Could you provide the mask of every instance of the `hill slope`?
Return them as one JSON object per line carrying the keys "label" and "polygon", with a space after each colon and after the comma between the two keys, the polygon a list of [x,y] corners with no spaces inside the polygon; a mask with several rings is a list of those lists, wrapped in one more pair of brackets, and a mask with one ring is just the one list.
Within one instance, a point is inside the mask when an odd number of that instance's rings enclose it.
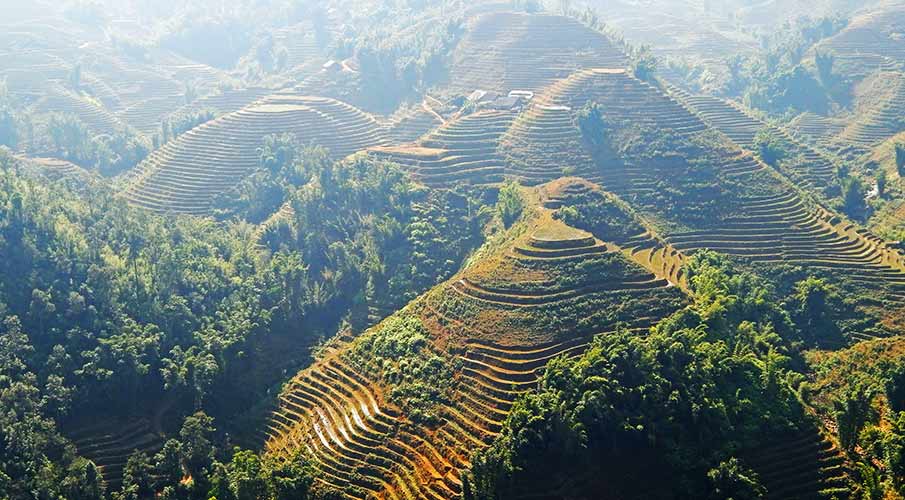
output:
{"label": "hill slope", "polygon": [[592,67],[626,67],[627,61],[622,51],[603,35],[568,17],[549,15],[535,15],[507,12],[496,12],[479,16],[471,20],[468,32],[455,51],[450,72],[452,89],[465,93],[478,89],[506,92],[517,89],[538,90],[578,69]]}
{"label": "hill slope", "polygon": [[266,135],[288,133],[295,134],[301,143],[325,146],[333,158],[341,158],[367,147],[385,142],[385,131],[372,117],[347,104],[332,99],[289,95],[273,95],[240,110],[220,117],[191,130],[157,150],[136,169],[122,195],[132,204],[160,212],[203,214],[207,212],[214,197],[232,187],[258,167],[258,149]]}
{"label": "hill slope", "polygon": [[[627,259],[628,251],[555,219],[552,207],[563,201],[548,195],[590,189],[580,183],[527,192],[533,202],[524,218],[497,241],[484,248],[471,266],[358,338],[323,357],[287,384],[268,429],[267,453],[284,454],[301,446],[318,458],[324,481],[357,498],[372,494],[388,498],[449,498],[461,492],[461,468],[469,466],[470,451],[487,446],[499,430],[516,397],[534,386],[540,370],[553,356],[581,354],[593,337],[618,328],[641,329],[673,311],[684,300],[677,287]],[[613,213],[637,234],[646,231],[618,209]]]}

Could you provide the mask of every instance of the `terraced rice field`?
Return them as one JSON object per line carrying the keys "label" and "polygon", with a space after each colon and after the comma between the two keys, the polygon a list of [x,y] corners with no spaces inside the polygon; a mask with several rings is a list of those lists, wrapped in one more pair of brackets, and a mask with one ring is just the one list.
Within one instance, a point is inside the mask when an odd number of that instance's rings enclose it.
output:
{"label": "terraced rice field", "polygon": [[112,134],[123,126],[123,122],[104,108],[83,97],[62,89],[58,89],[49,93],[34,105],[33,111],[39,113],[59,112],[74,115],[87,126],[90,131],[95,134]]}
{"label": "terraced rice field", "polygon": [[564,79],[558,80],[537,98],[538,103],[550,106],[565,106],[577,111],[590,102],[597,102],[605,106],[604,113],[605,117],[631,121],[637,125],[673,130],[680,135],[689,135],[704,131],[707,127],[703,121],[688,110],[680,103],[649,83],[634,78],[623,69],[588,69],[576,72]]}
{"label": "terraced rice field", "polygon": [[373,156],[395,162],[412,173],[415,178],[427,185],[443,187],[459,182],[478,184],[491,184],[501,182],[506,171],[506,162],[498,150],[500,138],[509,128],[515,117],[515,113],[489,110],[479,112],[451,121],[411,146],[376,148],[369,152]]}
{"label": "terraced rice field", "polygon": [[789,153],[802,159],[791,173],[795,181],[802,181],[812,186],[826,186],[833,182],[835,175],[835,166],[832,158],[800,142],[783,129],[769,125],[752,116],[737,103],[710,96],[693,96],[674,88],[670,91],[712,128],[724,134],[737,144],[746,150],[753,151],[756,133],[764,129],[793,147]]}
{"label": "terraced rice field", "polygon": [[[631,260],[659,278],[667,280],[670,284],[680,286],[683,290],[687,290],[687,283],[683,267],[686,257],[681,251],[668,243],[653,229],[643,221],[638,221],[636,233],[623,236],[602,235],[611,246],[617,247]],[[544,187],[544,207],[553,210],[566,206],[574,206],[586,201],[595,199],[602,200],[607,196],[616,197],[612,193],[604,194],[600,187],[582,179],[563,179],[551,183]]]}
{"label": "terraced rice field", "polygon": [[854,18],[844,30],[817,45],[817,50],[832,52],[838,60],[838,65],[849,74],[860,69],[864,73],[877,70],[901,69],[901,65],[905,62],[905,45],[897,34],[901,34],[905,21],[905,8],[893,3],[884,8],[876,9]]}
{"label": "terraced rice field", "polygon": [[130,456],[137,451],[152,455],[162,448],[164,441],[163,437],[153,431],[148,420],[144,419],[137,419],[129,421],[107,421],[87,426],[72,432],[68,436],[75,444],[78,454],[94,462],[98,468],[107,484],[108,492],[118,487],[122,484],[123,469]]}
{"label": "terraced rice field", "polygon": [[898,83],[896,90],[885,102],[862,118],[855,121],[844,129],[838,136],[841,141],[868,148],[877,144],[905,129],[905,125],[902,121],[902,116],[905,116],[905,73],[897,72],[888,74],[888,78],[895,79]]}
{"label": "terraced rice field", "polygon": [[[784,262],[827,271],[868,287],[887,286],[886,300],[897,301],[903,299],[901,286],[905,277],[905,262],[901,254],[887,246],[881,239],[845,221],[810,201],[805,200],[791,184],[772,174],[766,166],[739,150],[731,157],[732,148],[717,156],[722,163],[717,170],[720,174],[711,181],[716,185],[726,179],[734,179],[746,185],[770,184],[775,194],[726,198],[720,202],[726,205],[726,215],[693,230],[672,229],[662,238],[676,249],[688,255],[705,248],[762,262]],[[552,91],[541,96],[542,101],[578,107],[591,100],[601,103],[609,116],[635,123],[650,123],[652,127],[679,129],[684,136],[694,134],[706,127],[691,112],[656,89],[636,81],[621,71],[588,70],[578,73],[568,80],[555,83]],[[603,172],[603,187],[640,208],[659,192],[660,183],[674,183],[669,167],[634,166],[628,158],[626,165]]]}
{"label": "terraced rice field", "polygon": [[569,18],[551,15],[532,15],[497,11],[474,18],[465,37],[455,52],[453,64],[450,72],[452,76],[451,87],[466,93],[479,89],[507,92],[514,89],[540,90],[559,78],[564,78],[577,69],[599,67],[624,67],[628,64],[623,53],[604,36]]}
{"label": "terraced rice field", "polygon": [[273,39],[275,44],[279,47],[284,47],[287,51],[286,67],[290,68],[296,68],[300,66],[311,65],[317,66],[324,63],[322,52],[315,37],[314,28],[311,23],[304,22],[297,25],[277,30],[274,34]]}
{"label": "terraced rice field", "polygon": [[400,115],[392,116],[386,124],[389,136],[394,144],[403,144],[414,143],[432,131],[440,127],[443,123],[442,118],[438,116],[428,108],[424,106],[420,106],[414,109],[408,110]]}
{"label": "terraced rice field", "polygon": [[802,142],[808,144],[812,144],[824,151],[830,152],[837,157],[849,161],[854,161],[870,152],[869,148],[848,142],[842,141],[838,138],[850,121],[843,118],[829,118],[807,112],[798,116],[787,125],[788,131]]}
{"label": "terraced rice field", "polygon": [[89,178],[91,174],[81,167],[70,162],[54,158],[34,158],[30,157],[26,158],[19,158],[27,163],[43,170],[46,174],[52,178],[85,179]]}
{"label": "terraced rice field", "polygon": [[210,109],[222,114],[233,112],[245,107],[258,100],[264,98],[273,93],[273,90],[262,87],[250,87],[252,88],[230,89],[205,96],[195,100],[191,103],[180,108],[178,111],[199,110]]}
{"label": "terraced rice field", "polygon": [[574,110],[567,106],[546,105],[542,103],[535,103],[516,119],[503,138],[500,148],[507,158],[507,175],[516,179],[522,184],[534,185],[550,181],[567,174],[580,176],[593,181],[599,180],[598,170],[594,161],[585,150],[580,132],[574,122]]}
{"label": "terraced rice field", "polygon": [[383,130],[372,117],[342,102],[324,98],[288,95],[275,95],[233,113],[227,114],[193,129],[160,148],[135,169],[128,186],[121,194],[132,204],[158,212],[206,214],[214,197],[231,188],[258,167],[258,148],[267,134],[294,133],[302,143],[325,146],[336,159],[387,141]]}
{"label": "terraced rice field", "polygon": [[844,454],[814,428],[805,431],[776,439],[775,443],[760,449],[746,460],[759,476],[761,482],[767,490],[766,500],[790,500],[847,498],[851,491]]}

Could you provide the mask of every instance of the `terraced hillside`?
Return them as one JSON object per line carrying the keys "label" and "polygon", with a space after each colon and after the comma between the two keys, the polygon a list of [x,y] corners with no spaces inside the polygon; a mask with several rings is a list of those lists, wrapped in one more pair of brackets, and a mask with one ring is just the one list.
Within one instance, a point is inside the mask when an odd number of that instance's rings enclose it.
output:
{"label": "terraced hillside", "polygon": [[394,143],[401,144],[414,143],[424,136],[438,128],[444,123],[441,117],[424,105],[411,109],[407,109],[391,117],[386,124],[389,135]]}
{"label": "terraced hillside", "polygon": [[492,184],[502,181],[506,170],[505,160],[498,150],[500,139],[508,130],[516,116],[513,112],[487,110],[464,116],[449,122],[413,145],[377,148],[370,150],[371,155],[397,163],[411,172],[416,179],[429,186],[448,186],[455,182],[464,182],[476,184]]}
{"label": "terraced hillside", "polygon": [[287,68],[296,68],[307,65],[316,67],[324,63],[324,58],[315,36],[314,26],[310,23],[304,22],[293,26],[279,29],[274,33],[273,40],[275,44],[286,49],[287,53],[286,64]]}
{"label": "terraced hillside", "polygon": [[882,7],[868,10],[853,19],[846,28],[834,36],[829,38],[818,44],[816,50],[832,52],[839,62],[839,66],[848,74],[864,73],[881,69],[886,70],[900,68],[905,62],[905,46],[901,38],[905,24],[905,6],[891,2]]}
{"label": "terraced hillside", "polygon": [[848,471],[844,454],[815,428],[809,428],[800,432],[777,438],[775,444],[760,449],[747,458],[753,469],[757,472],[762,483],[767,490],[766,500],[785,500],[819,498],[847,498],[850,493]]}
{"label": "terraced hillside", "polygon": [[106,483],[109,491],[118,487],[122,483],[123,469],[129,457],[137,450],[152,455],[163,446],[164,438],[153,430],[150,422],[146,419],[136,419],[128,421],[105,421],[83,427],[70,433],[68,437],[72,439],[79,455],[86,457],[97,465]]}
{"label": "terraced hillside", "polygon": [[[610,128],[614,151],[596,156],[604,158],[600,173],[603,187],[619,196],[651,221],[658,221],[662,237],[677,249],[689,254],[704,248],[748,258],[755,262],[785,262],[828,273],[868,287],[885,286],[884,299],[894,305],[900,303],[905,275],[905,261],[900,253],[887,246],[882,240],[843,220],[803,195],[789,182],[735,145],[708,134],[702,121],[687,109],[660,91],[619,71],[587,70],[556,84],[539,99],[543,102],[579,108],[591,100],[600,104]],[[671,143],[664,152],[657,152],[663,139]],[[638,124],[653,131],[649,137]]]}
{"label": "terraced hillside", "polygon": [[507,174],[525,184],[532,185],[553,180],[564,175],[576,175],[592,180],[599,180],[598,170],[583,144],[581,136],[574,120],[574,110],[567,106],[548,105],[541,103],[534,103],[516,119],[501,141],[500,150],[507,158]]}
{"label": "terraced hillside", "polygon": [[878,106],[873,109],[864,116],[859,118],[848,125],[837,137],[841,141],[866,148],[877,144],[905,129],[905,125],[901,118],[905,113],[905,73],[899,72],[885,73],[883,77],[897,82],[895,90]]}
{"label": "terraced hillside", "polygon": [[572,223],[619,248],[626,257],[645,268],[656,276],[682,288],[688,289],[683,267],[687,256],[665,241],[649,223],[637,214],[614,194],[603,191],[599,186],[581,178],[561,178],[544,186],[542,190],[545,208],[557,210],[566,206],[576,210],[580,218]]}
{"label": "terraced hillside", "polygon": [[232,187],[258,166],[258,148],[267,134],[294,133],[302,143],[312,143],[326,147],[334,158],[341,158],[360,150],[386,142],[384,131],[372,117],[344,103],[331,99],[277,94],[238,111],[221,116],[186,133],[157,150],[136,169],[122,195],[132,204],[159,212],[202,214],[207,212],[214,197]]}
{"label": "terraced hillside", "polygon": [[122,121],[101,106],[84,96],[80,96],[61,88],[51,90],[33,106],[33,112],[40,113],[60,112],[73,115],[85,124],[93,134],[112,134],[118,129],[124,126]]}
{"label": "terraced hillside", "polygon": [[466,93],[478,89],[508,92],[514,89],[539,90],[579,69],[598,67],[625,67],[627,63],[622,51],[602,35],[567,17],[550,15],[532,15],[507,12],[486,13],[472,19],[465,37],[456,49],[451,70],[450,88]]}
{"label": "terraced hillside", "polygon": [[835,166],[832,158],[800,142],[783,129],[769,125],[752,116],[737,103],[710,96],[694,96],[672,87],[671,92],[712,128],[726,135],[734,142],[746,150],[753,151],[756,134],[762,130],[766,130],[789,145],[790,153],[794,158],[788,163],[790,168],[789,174],[793,178],[817,187],[825,187],[833,181],[835,174]]}
{"label": "terraced hillside", "polygon": [[715,62],[731,54],[753,52],[756,47],[756,41],[753,36],[738,30],[738,26],[724,14],[731,10],[736,20],[741,13],[741,9],[735,9],[729,2],[716,8],[704,3],[693,1],[653,1],[641,3],[622,2],[614,3],[603,0],[591,0],[587,2],[605,17],[607,24],[616,27],[632,45],[649,45],[655,54],[662,57],[692,57],[705,62]]}
{"label": "terraced hillside", "polygon": [[[478,263],[441,285],[340,349],[325,356],[288,383],[268,427],[267,453],[284,454],[301,447],[316,456],[323,475],[320,480],[344,491],[349,497],[416,498],[451,498],[461,493],[461,469],[469,466],[470,451],[489,445],[517,396],[535,385],[539,371],[553,356],[580,354],[594,336],[617,328],[642,329],[677,308],[684,300],[677,287],[628,260],[620,247],[554,219],[554,209],[540,206],[543,200],[552,208],[573,192],[583,192],[591,186],[563,182],[549,190],[560,195],[556,200],[540,190],[529,193],[538,205],[499,242],[484,249]],[[431,390],[430,404],[413,406],[411,394]],[[414,379],[398,378],[401,364],[423,375]],[[394,346],[411,346],[397,353]]]}

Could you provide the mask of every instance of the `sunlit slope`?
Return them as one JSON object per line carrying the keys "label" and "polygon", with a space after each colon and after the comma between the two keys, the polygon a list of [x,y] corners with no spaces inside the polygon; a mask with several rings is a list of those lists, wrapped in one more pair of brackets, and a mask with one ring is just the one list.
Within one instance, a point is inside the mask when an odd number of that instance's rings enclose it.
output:
{"label": "sunlit slope", "polygon": [[507,132],[516,116],[515,112],[487,110],[465,115],[448,122],[412,145],[376,148],[369,152],[373,156],[395,162],[412,173],[415,178],[426,185],[438,187],[447,187],[459,182],[474,184],[491,184],[501,182],[506,172],[505,160],[499,149],[501,137]]}
{"label": "sunlit slope", "polygon": [[[629,259],[630,251],[556,219],[555,212],[570,196],[583,196],[596,187],[569,182],[527,192],[534,205],[522,221],[482,250],[468,269],[432,290],[347,345],[330,352],[287,384],[268,427],[267,453],[285,454],[302,447],[317,457],[323,480],[357,499],[371,495],[386,498],[455,498],[461,491],[461,469],[469,466],[470,453],[487,445],[498,432],[516,397],[534,386],[540,369],[554,356],[580,354],[593,337],[621,327],[641,331],[685,302],[679,288]],[[632,234],[645,235],[646,229],[617,209]]]}
{"label": "sunlit slope", "polygon": [[575,19],[554,15],[500,12],[480,15],[470,21],[466,35],[455,51],[450,72],[450,88],[467,93],[477,89],[506,92],[516,89],[539,90],[558,78],[562,78],[578,69],[596,67],[625,67],[627,63],[623,52],[603,35],[583,25]]}
{"label": "sunlit slope", "polygon": [[274,95],[238,111],[225,115],[192,130],[163,146],[137,167],[129,185],[121,194],[132,204],[160,212],[202,214],[207,212],[214,197],[232,187],[258,167],[258,149],[268,134],[293,133],[303,144],[314,144],[326,147],[334,158],[341,158],[365,148],[383,143],[385,139],[384,129],[370,116],[345,103],[325,98],[285,95]]}
{"label": "sunlit slope", "polygon": [[658,221],[664,238],[678,249],[689,252],[707,248],[761,262],[779,262],[825,271],[871,288],[884,289],[883,298],[897,305],[905,295],[902,255],[877,238],[817,204],[792,183],[731,142],[712,133],[694,113],[659,90],[622,72],[588,70],[557,83],[540,99],[550,104],[579,108],[588,102],[600,103],[607,122],[612,152],[597,155],[602,162],[600,176],[602,185],[619,196],[646,217]]}
{"label": "sunlit slope", "polygon": [[792,179],[801,184],[811,187],[824,188],[833,182],[835,174],[835,165],[832,157],[796,140],[790,133],[783,129],[766,123],[755,117],[740,104],[733,101],[710,96],[693,95],[672,87],[669,91],[709,126],[725,135],[742,148],[751,151],[755,150],[755,137],[759,131],[764,130],[788,144],[790,156],[796,158],[788,167],[787,172]]}

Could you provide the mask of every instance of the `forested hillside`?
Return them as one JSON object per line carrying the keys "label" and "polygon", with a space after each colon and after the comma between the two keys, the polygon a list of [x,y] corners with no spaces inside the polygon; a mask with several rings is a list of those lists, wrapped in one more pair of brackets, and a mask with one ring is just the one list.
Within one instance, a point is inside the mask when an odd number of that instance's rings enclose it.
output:
{"label": "forested hillside", "polygon": [[578,499],[822,499],[895,500],[905,497],[905,183],[905,6],[897,1],[734,1],[348,0],[160,1],[138,0],[33,0],[0,7],[0,500]]}

